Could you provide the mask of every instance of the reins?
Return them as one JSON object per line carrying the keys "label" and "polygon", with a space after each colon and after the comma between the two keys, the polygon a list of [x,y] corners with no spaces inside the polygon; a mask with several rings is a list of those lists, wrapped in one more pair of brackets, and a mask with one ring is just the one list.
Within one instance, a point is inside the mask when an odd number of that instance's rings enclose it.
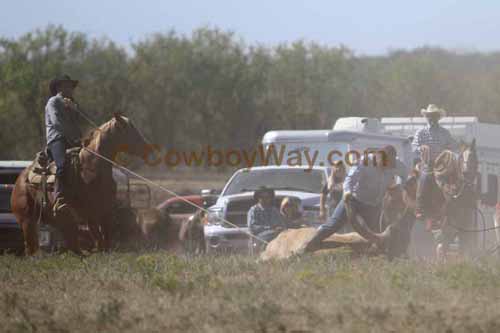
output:
{"label": "reins", "polygon": [[[208,214],[209,213],[208,209],[189,201],[181,196],[175,192],[135,172],[125,167],[120,165],[112,160],[84,146],[83,149],[107,162],[116,167],[153,186],[171,195],[192,206]],[[219,220],[247,234],[248,236],[266,244],[268,244],[268,242],[259,237],[254,235],[247,231],[223,218],[218,218]]]}

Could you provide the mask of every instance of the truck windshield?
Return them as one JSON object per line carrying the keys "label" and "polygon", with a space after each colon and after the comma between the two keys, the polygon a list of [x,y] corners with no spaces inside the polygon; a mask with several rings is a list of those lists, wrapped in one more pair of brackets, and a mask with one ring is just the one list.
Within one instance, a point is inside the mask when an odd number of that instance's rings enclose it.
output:
{"label": "truck windshield", "polygon": [[264,186],[276,190],[285,190],[306,192],[313,193],[320,193],[322,188],[326,181],[324,172],[320,170],[292,169],[260,169],[262,170],[241,171],[231,181],[223,195],[231,195],[244,192],[254,191],[260,187]]}
{"label": "truck windshield", "polygon": [[11,191],[10,189],[0,189],[0,213],[10,213],[11,211],[10,203]]}

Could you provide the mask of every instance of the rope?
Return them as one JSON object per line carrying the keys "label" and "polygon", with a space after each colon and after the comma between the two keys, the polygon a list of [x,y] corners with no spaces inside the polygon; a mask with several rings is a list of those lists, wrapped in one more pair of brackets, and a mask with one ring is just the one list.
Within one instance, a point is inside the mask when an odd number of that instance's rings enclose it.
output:
{"label": "rope", "polygon": [[76,106],[75,110],[90,124],[97,130],[100,130],[99,126],[97,125],[95,121],[82,110],[78,104],[76,104]]}
{"label": "rope", "polygon": [[[172,195],[177,198],[194,207],[208,214],[209,212],[208,210],[194,203],[189,201],[178,194],[161,185],[156,183],[145,177],[125,167],[120,165],[112,160],[92,150],[85,147],[81,148],[85,150],[109,163],[114,166],[140,179],[149,184],[158,188],[163,191]],[[243,232],[252,238],[257,240],[267,245],[270,243],[259,237],[249,232],[244,230],[240,227],[222,218],[217,218],[221,221]],[[80,113],[84,119],[92,125],[95,129],[100,130],[99,126],[88,115],[82,111],[78,105],[77,106],[76,111]],[[145,142],[150,143],[142,134],[141,135]]]}
{"label": "rope", "polygon": [[462,232],[474,233],[487,232],[495,230],[500,229],[500,226],[486,228],[480,229],[468,229],[462,228],[453,224],[448,222],[449,225],[458,230]]}
{"label": "rope", "polygon": [[[165,187],[160,184],[156,183],[149,179],[125,167],[120,165],[112,160],[90,149],[83,147],[83,149],[107,162],[116,167],[155,187],[156,187],[163,191],[172,195],[177,198],[194,207],[208,214],[209,212],[207,209],[194,203],[189,201],[173,191]],[[249,236],[267,245],[270,242],[268,242],[257,236],[256,236],[249,232],[244,230],[240,227],[222,218],[217,218],[221,221],[243,232]]]}

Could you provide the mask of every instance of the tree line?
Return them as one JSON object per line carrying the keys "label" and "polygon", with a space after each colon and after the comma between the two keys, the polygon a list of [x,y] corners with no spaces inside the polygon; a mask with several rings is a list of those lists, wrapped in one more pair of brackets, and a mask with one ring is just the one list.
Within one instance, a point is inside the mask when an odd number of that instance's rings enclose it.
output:
{"label": "tree line", "polygon": [[248,44],[232,32],[203,27],[186,36],[172,31],[151,35],[125,49],[108,39],[93,39],[80,32],[70,32],[59,26],[47,26],[14,39],[0,38],[0,159],[31,159],[44,145],[44,107],[48,97],[48,84],[51,78],[66,73],[81,81],[75,96],[84,111],[99,123],[108,120],[114,112],[121,112],[130,117],[151,141],[167,148],[185,149],[199,149],[207,145],[214,147],[243,149],[255,146],[266,131],[273,129],[330,129],[339,116],[418,116],[421,109],[431,103],[444,107],[450,115],[474,115],[486,122],[500,122],[500,53],[457,52],[434,47],[423,47],[412,50],[397,50],[381,56],[359,56],[345,46],[334,47],[301,40],[272,46]]}

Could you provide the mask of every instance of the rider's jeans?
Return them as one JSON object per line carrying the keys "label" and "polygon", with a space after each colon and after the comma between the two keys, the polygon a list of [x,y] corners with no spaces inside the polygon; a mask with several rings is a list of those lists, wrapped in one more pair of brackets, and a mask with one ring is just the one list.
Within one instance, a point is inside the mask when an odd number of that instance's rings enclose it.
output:
{"label": "rider's jeans", "polygon": [[431,205],[432,195],[432,191],[434,183],[434,176],[431,170],[423,170],[419,178],[419,183],[417,189],[416,206],[417,212],[422,213],[428,211]]}
{"label": "rider's jeans", "polygon": [[52,142],[48,145],[48,149],[52,158],[55,162],[57,168],[56,173],[56,195],[64,195],[64,181],[65,167],[66,161],[65,157],[67,145],[64,139],[59,139]]}
{"label": "rider's jeans", "polygon": [[[323,237],[326,238],[332,234],[338,232],[347,222],[347,214],[345,204],[343,198],[339,203],[331,216],[326,223],[322,224],[320,228],[322,229]],[[380,211],[379,207],[374,206],[363,203],[353,198],[352,203],[353,214],[361,216],[365,222],[368,227],[373,231],[378,231],[378,224]]]}

